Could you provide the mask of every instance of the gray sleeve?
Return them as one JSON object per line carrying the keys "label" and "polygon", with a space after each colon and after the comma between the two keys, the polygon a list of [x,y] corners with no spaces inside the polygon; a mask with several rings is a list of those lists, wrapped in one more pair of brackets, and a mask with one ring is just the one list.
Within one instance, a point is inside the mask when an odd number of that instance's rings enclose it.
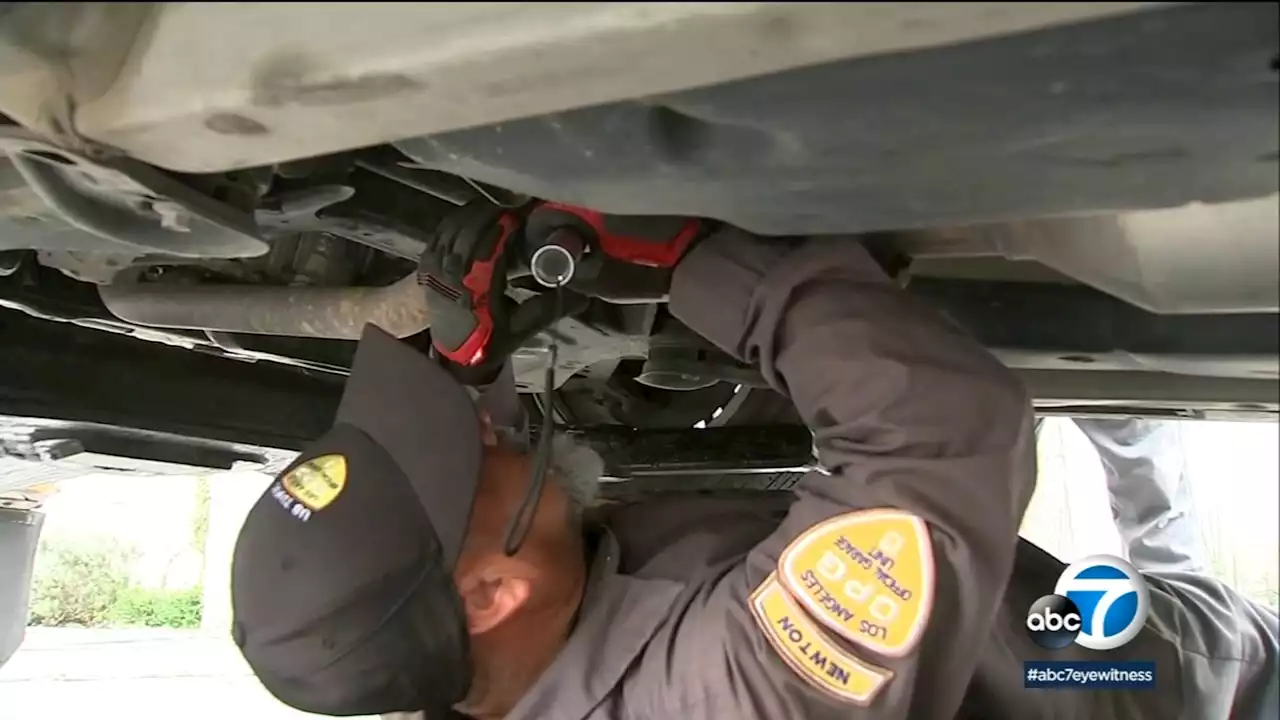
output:
{"label": "gray sleeve", "polygon": [[1140,646],[1143,641],[1171,644],[1177,648],[1179,682],[1188,707],[1197,709],[1200,717],[1248,720],[1271,720],[1280,716],[1280,623],[1275,611],[1249,600],[1222,582],[1203,574],[1179,572],[1144,573],[1151,591],[1151,610],[1148,626],[1153,632],[1146,638],[1140,638],[1134,653],[1154,657],[1159,650]]}
{"label": "gray sleeve", "polygon": [[1073,421],[1095,448],[1104,470],[1116,526],[1125,545],[1129,561],[1141,571],[1184,572],[1202,573],[1206,571],[1206,553],[1201,540],[1178,422],[1129,418],[1077,418]]}
{"label": "gray sleeve", "polygon": [[829,474],[811,473],[797,487],[797,499],[779,529],[697,598],[676,632],[670,653],[686,704],[698,703],[722,718],[931,718],[952,720],[961,702],[1010,574],[1019,525],[1034,485],[1035,463],[1031,408],[1020,381],[974,340],[897,288],[863,249],[850,238],[812,239],[800,245],[761,239],[730,228],[702,242],[676,269],[671,313],[721,348],[759,367],[770,384],[790,398],[814,434],[820,459]]}

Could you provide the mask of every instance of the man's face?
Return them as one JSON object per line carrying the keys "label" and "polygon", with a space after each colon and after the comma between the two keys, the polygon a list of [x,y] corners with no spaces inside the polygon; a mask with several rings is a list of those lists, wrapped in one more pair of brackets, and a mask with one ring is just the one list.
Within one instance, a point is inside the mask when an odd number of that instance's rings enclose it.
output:
{"label": "man's face", "polygon": [[486,439],[480,478],[466,540],[455,573],[455,581],[463,600],[471,635],[482,635],[524,614],[539,612],[549,604],[576,602],[586,579],[579,519],[581,509],[571,496],[582,494],[565,492],[565,474],[553,470],[544,488],[525,541],[516,556],[506,557],[503,544],[512,518],[516,515],[529,489],[532,476],[532,457],[503,446],[490,435]]}

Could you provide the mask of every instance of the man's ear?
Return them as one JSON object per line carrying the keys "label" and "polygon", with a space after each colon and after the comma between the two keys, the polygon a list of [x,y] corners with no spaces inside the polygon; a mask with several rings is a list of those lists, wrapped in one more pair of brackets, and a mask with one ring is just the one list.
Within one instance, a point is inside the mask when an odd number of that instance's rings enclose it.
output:
{"label": "man's ear", "polygon": [[458,587],[466,615],[469,634],[480,635],[498,626],[510,617],[526,603],[531,593],[531,583],[529,578],[519,571],[515,564],[504,558],[459,579]]}

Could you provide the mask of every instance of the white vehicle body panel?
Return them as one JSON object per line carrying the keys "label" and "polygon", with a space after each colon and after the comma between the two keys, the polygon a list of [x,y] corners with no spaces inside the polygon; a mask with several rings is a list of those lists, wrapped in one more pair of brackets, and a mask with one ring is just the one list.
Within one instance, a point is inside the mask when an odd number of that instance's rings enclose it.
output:
{"label": "white vehicle body panel", "polygon": [[48,132],[67,131],[163,168],[188,172],[215,172],[305,158],[416,136],[740,79],[829,61],[985,38],[1135,11],[1156,3],[509,3],[269,3],[57,4],[56,21],[75,42],[49,53],[47,47],[0,47],[0,57],[11,60],[0,78],[0,110],[27,126]]}

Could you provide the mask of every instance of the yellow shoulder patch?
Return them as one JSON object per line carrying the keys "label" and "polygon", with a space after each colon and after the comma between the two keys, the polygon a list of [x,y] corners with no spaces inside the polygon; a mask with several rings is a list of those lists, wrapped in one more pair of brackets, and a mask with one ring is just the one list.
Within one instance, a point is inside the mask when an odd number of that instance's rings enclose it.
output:
{"label": "yellow shoulder patch", "polygon": [[281,483],[286,492],[305,507],[313,511],[321,510],[333,502],[344,489],[347,475],[347,464],[344,455],[330,454],[320,456],[307,460],[291,470],[281,479]]}
{"label": "yellow shoulder patch", "polygon": [[934,590],[934,562],[930,538],[924,522],[911,513],[890,508],[851,512],[817,524],[795,539],[779,558],[780,583],[820,622],[846,639],[885,656],[901,657],[915,648],[926,626],[932,609]]}
{"label": "yellow shoulder patch", "polygon": [[755,620],[772,646],[786,664],[811,686],[841,701],[850,701],[860,705],[868,705],[881,688],[892,676],[891,672],[868,664],[835,645],[812,620],[780,584],[775,573],[770,575],[751,596],[751,609]]}

